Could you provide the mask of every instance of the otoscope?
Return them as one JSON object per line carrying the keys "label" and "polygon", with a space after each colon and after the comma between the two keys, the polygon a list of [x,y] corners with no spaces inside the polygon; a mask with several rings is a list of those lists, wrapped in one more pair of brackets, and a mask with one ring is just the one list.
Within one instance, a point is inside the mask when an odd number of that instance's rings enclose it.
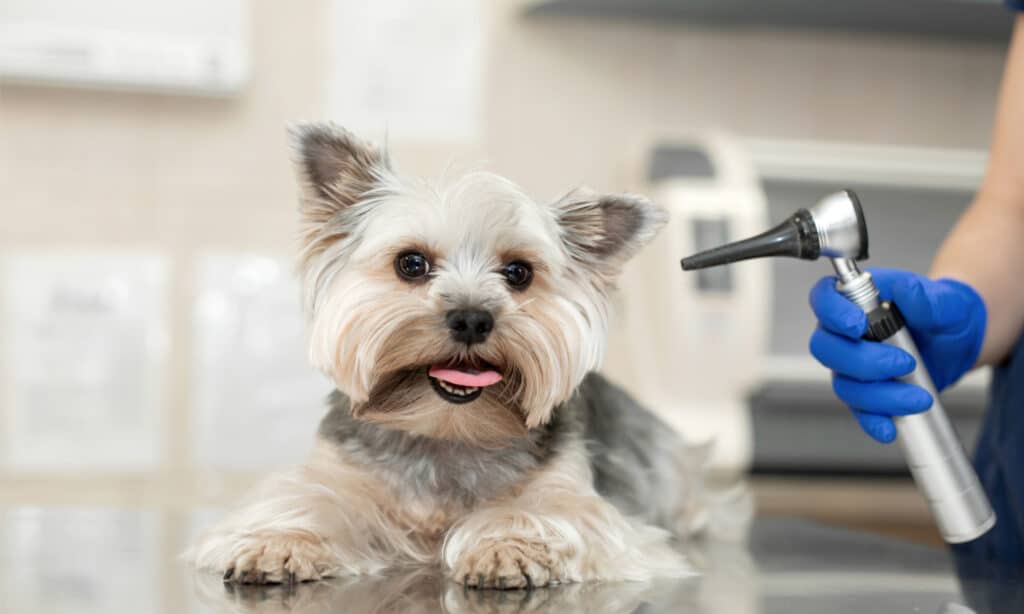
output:
{"label": "otoscope", "polygon": [[758,235],[696,254],[680,261],[684,270],[696,270],[755,258],[785,256],[808,260],[829,257],[838,277],[836,289],[865,312],[869,326],[864,339],[886,343],[903,349],[914,357],[918,367],[900,380],[920,386],[931,394],[934,402],[929,410],[917,414],[894,417],[901,449],[913,477],[932,510],[941,534],[947,543],[960,543],[972,540],[987,532],[996,522],[995,514],[940,401],[938,394],[896,305],[882,300],[870,274],[860,270],[857,261],[868,259],[868,234],[862,207],[854,192],[846,190],[825,197],[810,209],[800,209],[780,224]]}

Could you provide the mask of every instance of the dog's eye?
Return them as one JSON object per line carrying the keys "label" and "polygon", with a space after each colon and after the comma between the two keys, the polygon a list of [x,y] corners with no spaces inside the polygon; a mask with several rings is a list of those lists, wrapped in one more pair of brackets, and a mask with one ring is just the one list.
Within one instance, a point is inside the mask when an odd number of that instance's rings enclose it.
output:
{"label": "dog's eye", "polygon": [[430,269],[430,265],[429,261],[425,255],[419,252],[411,251],[406,251],[398,255],[395,261],[395,269],[398,275],[405,280],[412,281],[421,279],[429,273]]}
{"label": "dog's eye", "polygon": [[510,287],[519,290],[525,289],[531,283],[533,274],[532,268],[528,263],[520,261],[514,261],[504,266],[502,273],[505,277]]}

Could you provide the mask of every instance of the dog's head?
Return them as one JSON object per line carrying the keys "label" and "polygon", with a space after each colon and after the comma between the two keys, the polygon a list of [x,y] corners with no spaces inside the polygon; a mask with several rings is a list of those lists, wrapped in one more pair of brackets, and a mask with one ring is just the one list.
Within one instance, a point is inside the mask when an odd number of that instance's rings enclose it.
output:
{"label": "dog's head", "polygon": [[306,313],[311,327],[310,359],[351,399],[355,417],[425,435],[489,444],[525,434],[528,429],[549,421],[552,409],[569,398],[586,373],[599,365],[605,348],[609,289],[622,264],[664,224],[664,212],[642,197],[630,195],[602,196],[578,190],[549,205],[537,205],[512,183],[491,173],[475,172],[438,186],[397,177],[381,150],[336,126],[306,123],[292,128],[302,192],[300,210],[303,226],[300,265]]}

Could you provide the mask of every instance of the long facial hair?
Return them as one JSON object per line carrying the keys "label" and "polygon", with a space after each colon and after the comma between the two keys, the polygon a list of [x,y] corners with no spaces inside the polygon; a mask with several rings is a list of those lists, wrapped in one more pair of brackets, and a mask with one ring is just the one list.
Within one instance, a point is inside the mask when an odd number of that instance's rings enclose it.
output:
{"label": "long facial hair", "polygon": [[[592,295],[571,296],[539,286],[529,300],[502,308],[494,332],[486,342],[468,347],[451,341],[444,323],[443,291],[414,293],[382,275],[365,274],[362,267],[346,268],[336,274],[330,297],[313,321],[311,343],[314,364],[330,373],[340,389],[351,397],[353,414],[359,418],[429,436],[475,441],[483,445],[495,445],[508,438],[524,436],[527,430],[547,422],[554,407],[567,400],[586,373],[598,362],[603,351],[607,299],[590,285]],[[495,365],[503,375],[502,382],[484,389],[480,397],[468,405],[453,405],[438,397],[425,374],[430,365],[459,362]]]}

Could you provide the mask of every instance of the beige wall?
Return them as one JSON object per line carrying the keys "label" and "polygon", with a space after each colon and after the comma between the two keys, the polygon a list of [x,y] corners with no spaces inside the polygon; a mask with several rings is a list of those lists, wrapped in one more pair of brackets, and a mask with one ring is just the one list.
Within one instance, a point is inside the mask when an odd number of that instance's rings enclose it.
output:
{"label": "beige wall", "polygon": [[745,136],[971,148],[986,147],[1004,50],[992,46],[807,33],[714,31],[680,26],[559,18],[526,20],[509,15],[497,21],[485,96],[484,147],[495,167],[543,193],[555,192],[574,182],[609,183],[622,174],[623,148],[635,135],[657,131],[720,128]]}
{"label": "beige wall", "polygon": [[[1002,61],[1002,49],[989,45],[802,33],[713,31],[683,26],[560,18],[523,19],[515,1],[491,2],[479,139],[472,143],[452,144],[410,143],[399,134],[390,134],[393,157],[407,171],[435,173],[453,157],[470,162],[481,160],[544,199],[580,182],[611,190],[629,183],[627,149],[643,133],[718,127],[746,136],[982,148],[986,145]],[[197,248],[248,247],[273,251],[290,250],[294,223],[293,186],[282,127],[288,119],[319,117],[324,107],[328,33],[323,31],[328,2],[298,2],[252,1],[252,82],[239,98],[220,100],[0,85],[0,246],[151,246],[172,254],[172,351],[168,380],[172,415],[166,435],[172,489],[146,487],[152,495],[170,496],[196,482],[182,460],[188,392],[187,369],[191,259]],[[8,479],[0,481],[0,501],[62,492],[56,483]],[[96,481],[115,494],[122,485],[141,493],[138,483]]]}
{"label": "beige wall", "polygon": [[[492,2],[479,140],[455,146],[406,142],[399,133],[389,137],[400,166],[414,172],[435,172],[453,156],[470,162],[481,160],[539,194],[555,193],[574,183],[612,184],[623,174],[624,147],[640,134],[658,130],[721,128],[746,136],[979,148],[986,146],[1004,50],[992,45],[805,33],[716,31],[682,26],[566,18],[523,18],[515,1]],[[220,100],[0,85],[0,205],[6,221],[0,227],[0,241],[21,243],[82,242],[286,245],[280,228],[293,222],[293,191],[282,125],[289,119],[320,117],[327,66],[326,2],[284,3],[252,1],[252,83],[238,99]]]}

